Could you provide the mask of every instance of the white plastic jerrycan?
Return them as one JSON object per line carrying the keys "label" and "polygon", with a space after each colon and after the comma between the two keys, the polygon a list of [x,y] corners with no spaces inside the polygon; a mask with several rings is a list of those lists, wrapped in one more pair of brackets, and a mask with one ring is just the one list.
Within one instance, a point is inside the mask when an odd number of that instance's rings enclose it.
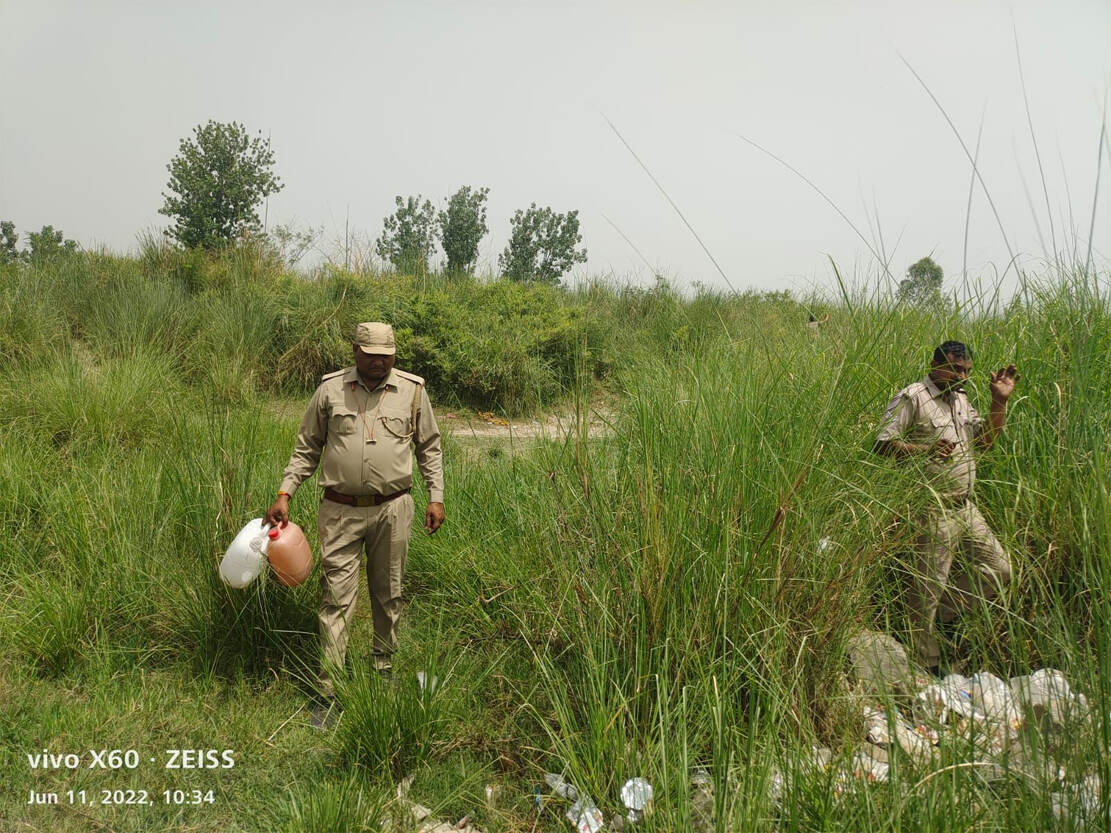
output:
{"label": "white plastic jerrycan", "polygon": [[269,527],[261,518],[256,518],[247,523],[239,532],[227,550],[219,566],[219,572],[224,582],[234,588],[243,588],[255,580],[266,562],[266,552],[269,541],[267,534]]}

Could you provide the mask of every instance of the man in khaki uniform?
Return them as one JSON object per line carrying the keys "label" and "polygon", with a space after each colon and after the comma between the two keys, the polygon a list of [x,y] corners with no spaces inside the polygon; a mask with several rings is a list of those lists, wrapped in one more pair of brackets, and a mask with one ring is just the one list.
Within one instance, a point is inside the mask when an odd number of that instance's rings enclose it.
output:
{"label": "man in khaki uniform", "polygon": [[[1004,424],[1007,402],[1019,377],[1013,364],[990,374],[991,402],[989,418],[986,423],[972,406],[962,386],[972,370],[972,351],[961,342],[947,340],[935,350],[929,375],[897,393],[888,406],[876,439],[875,451],[898,458],[926,456],[927,508],[918,518],[918,560],[911,606],[911,641],[924,665],[937,674],[939,670],[939,647],[934,633],[935,617],[948,624],[979,597],[989,601],[1010,578],[1009,558],[972,500],[975,481],[975,458],[972,447],[990,448]],[[958,574],[951,579],[954,555],[964,550],[969,561],[958,565]]]}
{"label": "man in khaki uniform", "polygon": [[365,547],[374,631],[373,650],[375,666],[383,674],[389,674],[401,604],[402,583],[413,514],[411,444],[429,495],[423,528],[433,534],[444,522],[442,460],[440,434],[422,378],[394,368],[396,352],[393,330],[389,324],[375,322],[358,324],[353,343],[354,366],[325,375],[310,401],[276,499],[266,514],[267,523],[278,524],[288,519],[289,502],[301,483],[319,467],[318,484],[324,489],[317,520],[322,553],[320,632],[324,661],[320,676],[320,692],[329,699],[335,692],[329,669],[342,668],[357,594],[360,557]]}

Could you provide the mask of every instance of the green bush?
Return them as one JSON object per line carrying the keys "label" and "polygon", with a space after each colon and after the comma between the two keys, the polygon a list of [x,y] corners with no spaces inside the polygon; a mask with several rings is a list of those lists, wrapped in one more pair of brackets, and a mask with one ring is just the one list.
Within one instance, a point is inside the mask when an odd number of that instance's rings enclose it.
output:
{"label": "green bush", "polygon": [[725,329],[736,339],[745,339],[755,326],[765,333],[770,313],[789,330],[800,326],[802,309],[786,296],[745,295],[735,299],[704,291],[690,301],[663,280],[648,289],[599,283],[574,291],[546,284],[478,280],[465,276],[381,276],[325,267],[309,278],[287,271],[264,241],[251,241],[213,253],[180,249],[148,237],[137,259],[86,252],[37,265],[4,267],[0,309],[0,354],[23,362],[43,355],[49,343],[72,351],[95,360],[161,352],[182,381],[206,386],[217,401],[240,404],[261,393],[306,396],[326,373],[351,365],[350,333],[359,321],[384,320],[393,324],[399,343],[398,367],[425,377],[436,403],[516,414],[550,407],[577,389],[584,374],[606,380],[616,366],[631,366],[639,358],[691,351]]}

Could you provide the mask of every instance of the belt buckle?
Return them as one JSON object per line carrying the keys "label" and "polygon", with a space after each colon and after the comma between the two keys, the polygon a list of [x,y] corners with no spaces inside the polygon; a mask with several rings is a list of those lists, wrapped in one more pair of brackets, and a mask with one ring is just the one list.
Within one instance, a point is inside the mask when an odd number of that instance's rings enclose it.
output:
{"label": "belt buckle", "polygon": [[355,505],[361,507],[366,507],[375,505],[375,495],[360,495],[355,497]]}

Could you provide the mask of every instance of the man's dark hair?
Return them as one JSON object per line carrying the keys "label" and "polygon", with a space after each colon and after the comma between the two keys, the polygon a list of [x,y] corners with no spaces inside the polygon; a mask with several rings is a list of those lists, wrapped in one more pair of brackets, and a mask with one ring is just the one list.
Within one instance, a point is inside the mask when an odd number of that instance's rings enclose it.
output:
{"label": "man's dark hair", "polygon": [[948,340],[939,345],[935,350],[933,354],[933,363],[938,364],[944,364],[948,362],[948,357],[953,356],[959,359],[962,358],[972,361],[973,357],[972,349],[962,342],[953,340]]}

